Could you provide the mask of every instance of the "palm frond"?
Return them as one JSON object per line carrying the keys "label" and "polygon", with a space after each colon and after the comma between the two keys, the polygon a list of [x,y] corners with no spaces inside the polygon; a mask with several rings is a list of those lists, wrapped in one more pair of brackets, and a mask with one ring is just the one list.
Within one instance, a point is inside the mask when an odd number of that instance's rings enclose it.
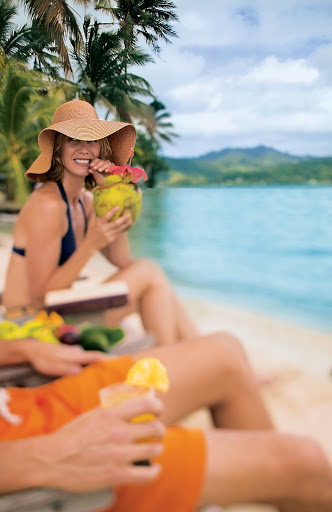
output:
{"label": "palm frond", "polygon": [[69,35],[79,45],[82,41],[82,36],[78,22],[74,10],[70,8],[66,0],[54,0],[50,1],[44,0],[23,0],[32,19],[38,21],[47,31],[51,40],[55,42],[66,73],[72,73],[70,61],[66,45],[66,41]]}

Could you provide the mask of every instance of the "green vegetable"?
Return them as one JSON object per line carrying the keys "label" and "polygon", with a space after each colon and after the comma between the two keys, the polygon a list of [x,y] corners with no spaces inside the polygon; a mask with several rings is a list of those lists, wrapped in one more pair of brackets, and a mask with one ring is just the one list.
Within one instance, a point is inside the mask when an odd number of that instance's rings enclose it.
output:
{"label": "green vegetable", "polygon": [[104,352],[108,352],[111,350],[112,346],[124,339],[125,335],[125,331],[119,327],[113,328],[100,325],[91,325],[81,329],[79,337],[79,342],[82,347],[86,350],[99,350]]}

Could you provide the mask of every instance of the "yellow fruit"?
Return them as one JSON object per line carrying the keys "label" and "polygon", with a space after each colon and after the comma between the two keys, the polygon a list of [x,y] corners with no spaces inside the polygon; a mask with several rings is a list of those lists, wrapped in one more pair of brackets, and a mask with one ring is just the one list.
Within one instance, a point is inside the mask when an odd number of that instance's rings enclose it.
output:
{"label": "yellow fruit", "polygon": [[0,339],[6,339],[15,338],[17,333],[19,332],[19,327],[16,323],[7,320],[0,323]]}
{"label": "yellow fruit", "polygon": [[133,365],[127,374],[126,383],[135,386],[147,388],[153,388],[165,392],[169,390],[169,381],[166,368],[164,366],[157,358],[142,358]]}
{"label": "yellow fruit", "polygon": [[34,317],[33,321],[44,325],[50,328],[51,329],[55,329],[61,325],[64,324],[64,320],[59,314],[54,311],[53,311],[48,315],[46,311],[42,310]]}
{"label": "yellow fruit", "polygon": [[47,322],[48,320],[48,316],[46,311],[44,310],[40,310],[36,316],[35,316],[33,320],[36,321],[43,323]]}
{"label": "yellow fruit", "polygon": [[41,327],[36,327],[32,332],[30,336],[41,341],[48,343],[55,344],[59,344],[60,342],[54,335],[51,329],[45,326],[39,326]]}
{"label": "yellow fruit", "polygon": [[65,322],[64,320],[57,312],[53,311],[49,314],[49,318],[48,321],[51,326],[55,328],[61,326],[59,325],[63,325]]}
{"label": "yellow fruit", "polygon": [[115,206],[119,206],[118,212],[112,216],[111,221],[115,220],[122,215],[128,212],[131,214],[133,224],[136,222],[140,214],[142,206],[142,193],[140,188],[137,184],[125,181],[124,177],[117,175],[113,175],[106,177],[104,186],[96,188],[93,193],[94,197],[94,208],[98,217],[103,217],[109,210]]}

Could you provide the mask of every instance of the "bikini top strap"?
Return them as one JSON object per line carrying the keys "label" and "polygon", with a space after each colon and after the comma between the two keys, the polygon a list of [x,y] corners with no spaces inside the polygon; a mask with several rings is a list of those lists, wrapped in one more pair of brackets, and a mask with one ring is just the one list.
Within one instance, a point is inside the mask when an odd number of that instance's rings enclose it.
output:
{"label": "bikini top strap", "polygon": [[85,229],[84,231],[86,234],[87,230],[88,224],[87,218],[84,207],[82,200],[79,197],[79,202],[82,208],[83,213],[84,217],[85,225]]}
{"label": "bikini top strap", "polygon": [[[56,182],[60,191],[62,198],[66,203],[67,205],[67,209],[69,222],[71,225],[71,219],[69,205],[67,197],[65,190],[61,181],[60,180]],[[79,202],[81,206],[83,212],[85,223],[85,233],[87,232],[87,228],[88,222],[87,224],[87,219],[83,203],[81,199],[79,197]]]}
{"label": "bikini top strap", "polygon": [[62,183],[59,179],[57,182],[56,182],[60,191],[62,198],[66,203],[68,206],[68,201],[66,193]]}

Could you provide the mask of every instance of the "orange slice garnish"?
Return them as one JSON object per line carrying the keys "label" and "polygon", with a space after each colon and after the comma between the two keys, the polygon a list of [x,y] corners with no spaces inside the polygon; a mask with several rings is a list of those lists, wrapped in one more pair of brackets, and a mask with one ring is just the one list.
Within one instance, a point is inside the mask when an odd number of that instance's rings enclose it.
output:
{"label": "orange slice garnish", "polygon": [[167,392],[169,389],[169,381],[166,368],[157,358],[142,358],[133,365],[127,374],[126,383],[135,386],[147,388],[153,388],[160,391]]}

